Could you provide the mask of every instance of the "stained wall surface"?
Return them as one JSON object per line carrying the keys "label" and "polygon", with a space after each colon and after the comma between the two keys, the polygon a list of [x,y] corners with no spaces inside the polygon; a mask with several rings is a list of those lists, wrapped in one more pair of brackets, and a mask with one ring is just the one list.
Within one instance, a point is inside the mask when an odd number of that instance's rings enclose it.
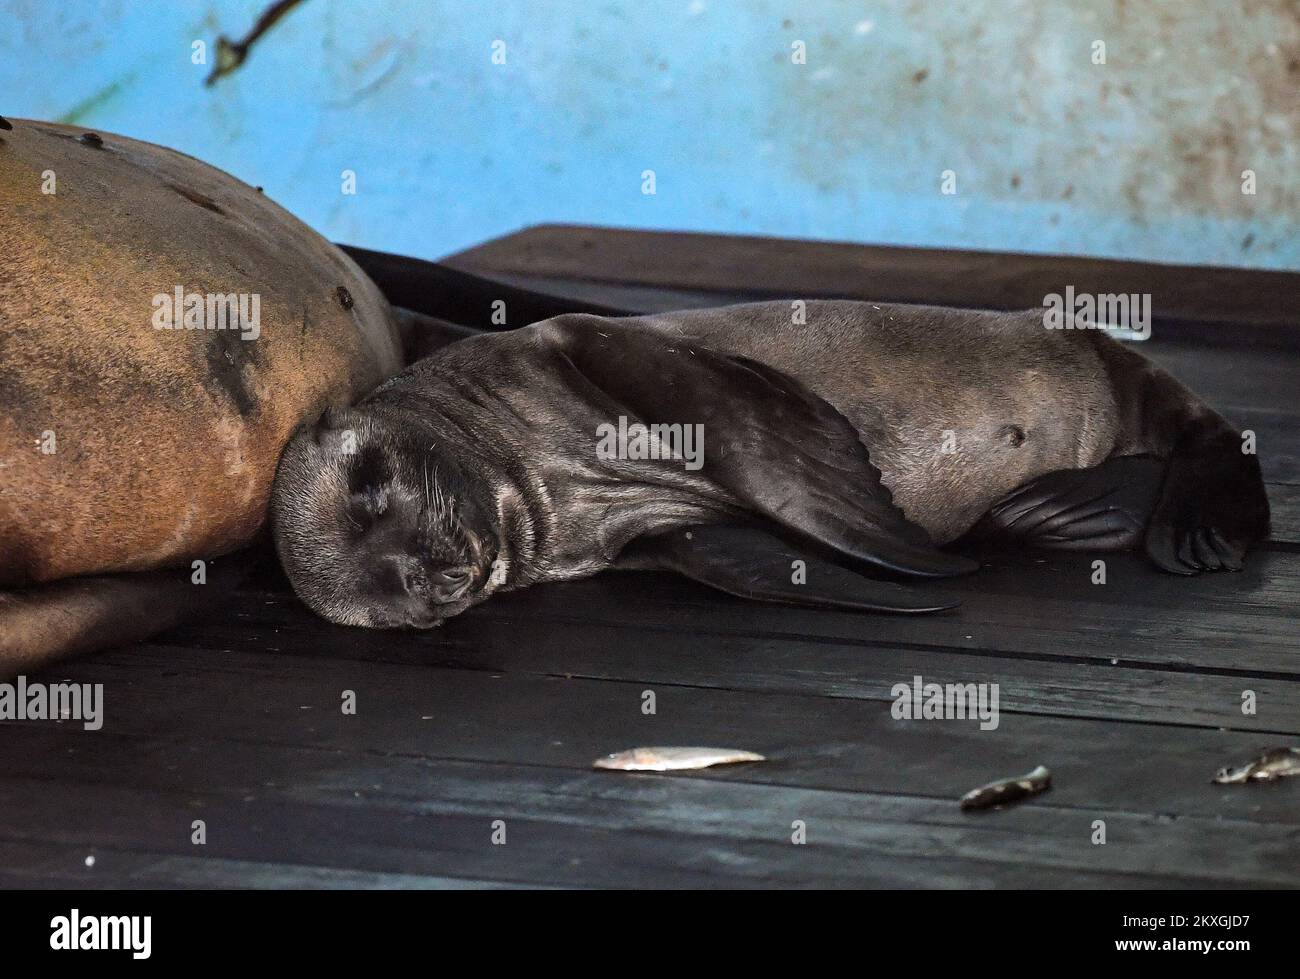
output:
{"label": "stained wall surface", "polygon": [[[305,0],[264,35],[241,68],[207,87],[218,35],[243,36],[271,0],[58,3],[0,0],[0,114],[64,121],[172,145],[242,176],[334,239],[431,258],[537,222],[568,222],[934,246],[1100,255],[1195,263],[1300,269],[1300,3],[1295,0],[926,0],[642,0],[507,2]],[[344,193],[344,170],[355,174],[355,194]]]}

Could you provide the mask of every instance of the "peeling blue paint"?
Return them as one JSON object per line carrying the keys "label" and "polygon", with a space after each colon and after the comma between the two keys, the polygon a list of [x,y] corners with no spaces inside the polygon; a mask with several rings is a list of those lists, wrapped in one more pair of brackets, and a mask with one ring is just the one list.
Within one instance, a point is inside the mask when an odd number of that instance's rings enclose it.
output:
{"label": "peeling blue paint", "polygon": [[[920,245],[1084,254],[1201,263],[1300,269],[1300,22],[1290,0],[1202,0],[1141,4],[1110,0],[973,0],[969,3],[697,0],[548,4],[397,0],[383,5],[308,0],[267,33],[236,73],[205,89],[210,64],[191,64],[191,44],[203,40],[211,62],[218,32],[238,38],[251,26],[267,1],[41,4],[6,0],[0,6],[0,112],[12,117],[60,118],[173,146],[244,177],[332,238],[431,258],[536,222],[557,221]],[[343,170],[357,173],[357,195],[341,194]],[[655,171],[656,194],[642,194],[642,172]],[[939,191],[944,170],[955,175],[957,194]],[[1245,170],[1255,173],[1256,194],[1241,193]],[[496,40],[505,42],[506,64],[491,63]],[[1096,41],[1105,42],[1106,64],[1093,64]],[[794,63],[792,44],[802,41],[807,63]]]}

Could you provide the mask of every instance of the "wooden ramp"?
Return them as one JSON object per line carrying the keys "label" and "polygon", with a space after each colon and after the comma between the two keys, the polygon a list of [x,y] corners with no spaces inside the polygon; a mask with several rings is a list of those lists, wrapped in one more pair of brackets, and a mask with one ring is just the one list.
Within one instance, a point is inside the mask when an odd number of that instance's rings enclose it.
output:
{"label": "wooden ramp", "polygon": [[[1269,785],[1212,786],[1210,775],[1272,746],[1300,744],[1300,342],[1294,332],[1300,276],[544,226],[456,256],[457,266],[545,290],[649,309],[803,293],[997,307],[1037,305],[1050,290],[1153,292],[1158,325],[1145,350],[1256,436],[1274,510],[1274,536],[1241,573],[1184,580],[1160,574],[1135,556],[1107,555],[1107,585],[1091,584],[1091,556],[997,556],[981,574],[941,587],[964,598],[960,610],[921,619],[796,610],[741,603],[663,574],[619,574],[500,597],[425,635],[334,628],[300,607],[273,570],[247,585],[231,612],[148,643],[67,664],[32,680],[104,683],[105,726],[20,722],[0,723],[0,884],[12,886],[474,887],[478,886],[769,887],[1268,887],[1300,885],[1300,778]],[[591,771],[597,755],[644,744],[734,746],[764,752],[770,761],[680,776]],[[994,731],[973,720],[894,720],[892,687],[924,682],[999,684],[1001,719]],[[967,788],[1045,764],[1055,773],[1052,791],[1003,812],[961,813],[955,801]],[[356,715],[341,712],[345,691],[355,692]]]}

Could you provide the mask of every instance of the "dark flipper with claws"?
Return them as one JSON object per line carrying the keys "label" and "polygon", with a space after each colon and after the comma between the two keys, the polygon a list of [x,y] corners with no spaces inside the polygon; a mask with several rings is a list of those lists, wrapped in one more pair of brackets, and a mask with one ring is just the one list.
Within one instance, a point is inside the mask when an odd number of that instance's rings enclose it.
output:
{"label": "dark flipper with claws", "polygon": [[1094,468],[1058,470],[1028,482],[997,502],[967,536],[964,543],[1012,542],[1020,546],[1066,550],[1128,550],[1140,544],[1161,490],[1167,463],[1153,456],[1128,456],[1111,459]]}
{"label": "dark flipper with claws", "polygon": [[799,549],[758,526],[706,525],[636,540],[621,555],[617,566],[626,570],[669,570],[729,594],[748,599],[805,606],[877,612],[922,613],[954,608],[960,603],[932,591],[866,577]]}
{"label": "dark flipper with claws", "polygon": [[1216,570],[1241,571],[1247,548],[1267,533],[1268,506],[1255,457],[1241,454],[1239,438],[1229,432],[1216,451],[1198,439],[1191,440],[1198,450],[1163,459],[1148,455],[1115,457],[1093,468],[1055,471],[1025,484],[997,502],[963,540],[965,546],[1006,543],[1035,548],[1093,551],[1127,550],[1142,546],[1155,565],[1172,574],[1189,575]]}
{"label": "dark flipper with claws", "polygon": [[1257,457],[1242,452],[1241,436],[1231,430],[1206,432],[1199,426],[1192,426],[1181,437],[1169,462],[1159,500],[1144,539],[1147,553],[1158,566],[1171,573],[1189,575],[1202,571],[1241,570],[1248,548],[1268,534],[1269,508]]}
{"label": "dark flipper with claws", "polygon": [[1269,534],[1269,506],[1257,457],[1243,451],[1242,434],[1166,372],[1098,331],[1094,341],[1113,382],[1121,427],[1117,449],[1122,454],[1151,453],[1165,460],[1163,480],[1142,540],[1147,554],[1158,567],[1173,574],[1190,575],[1203,571],[1240,570],[1247,550]]}

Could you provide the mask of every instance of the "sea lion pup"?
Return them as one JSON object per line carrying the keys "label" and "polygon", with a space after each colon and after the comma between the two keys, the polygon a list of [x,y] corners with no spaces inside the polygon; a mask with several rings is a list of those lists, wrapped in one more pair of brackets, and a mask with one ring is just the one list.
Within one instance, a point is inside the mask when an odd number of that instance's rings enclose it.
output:
{"label": "sea lion pup", "polygon": [[[866,578],[842,565],[932,578],[973,571],[977,563],[937,548],[968,533],[1046,547],[1117,549],[1143,542],[1154,563],[1175,574],[1238,568],[1248,547],[1267,533],[1268,509],[1259,468],[1229,424],[1163,371],[1098,330],[1046,330],[1041,316],[826,300],[806,303],[806,323],[792,323],[791,305],[780,302],[622,318],[567,314],[512,332],[471,337],[413,365],[350,410],[334,411],[294,435],[281,460],[271,499],[276,550],[298,595],[330,621],[366,627],[432,626],[499,591],[586,576],[610,567],[669,568],[736,595],[817,606],[919,611],[950,607],[921,590]],[[694,433],[702,451],[692,458],[685,433]]]}

